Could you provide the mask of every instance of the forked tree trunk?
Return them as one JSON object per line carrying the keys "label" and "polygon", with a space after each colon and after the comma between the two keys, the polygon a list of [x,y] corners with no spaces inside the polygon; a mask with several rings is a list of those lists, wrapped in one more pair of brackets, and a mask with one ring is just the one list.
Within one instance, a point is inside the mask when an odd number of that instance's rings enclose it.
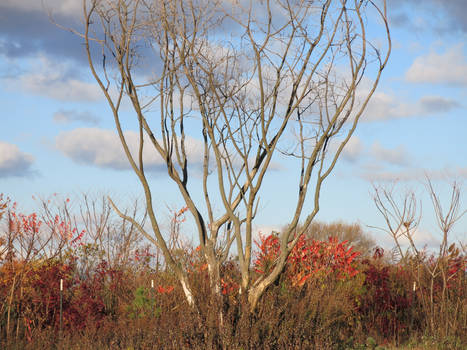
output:
{"label": "forked tree trunk", "polygon": [[222,305],[223,301],[221,284],[220,269],[220,265],[215,253],[212,243],[206,245],[206,254],[205,256],[208,268],[208,272],[210,281],[211,299],[211,306],[213,310],[217,315],[218,325],[220,333],[221,335],[223,330],[224,322],[223,308]]}
{"label": "forked tree trunk", "polygon": [[248,302],[250,310],[250,312],[254,312],[256,308],[258,302],[260,298],[268,286],[268,285],[266,281],[262,281],[262,282],[253,288],[250,289],[248,293]]}
{"label": "forked tree trunk", "polygon": [[185,277],[181,277],[183,278],[179,278],[186,299],[190,307],[195,307],[195,300],[189,284]]}

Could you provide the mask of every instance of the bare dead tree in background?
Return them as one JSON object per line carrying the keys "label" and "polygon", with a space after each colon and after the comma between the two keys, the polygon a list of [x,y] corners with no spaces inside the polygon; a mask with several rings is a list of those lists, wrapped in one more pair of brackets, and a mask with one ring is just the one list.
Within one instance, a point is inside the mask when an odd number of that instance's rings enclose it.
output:
{"label": "bare dead tree in background", "polygon": [[[235,242],[241,274],[241,293],[247,295],[252,311],[265,290],[276,280],[284,268],[288,254],[319,211],[319,198],[322,186],[356,128],[362,114],[375,90],[388,59],[391,47],[385,1],[379,6],[373,1],[349,0],[291,1],[153,0],[84,0],[83,4],[84,38],[91,72],[102,90],[111,109],[123,149],[133,170],[142,184],[152,233],[135,223],[145,237],[161,249],[166,263],[174,272],[182,285],[188,303],[196,308],[196,301],[185,270],[172,254],[160,227],[160,214],[155,210],[145,162],[147,150],[152,149],[165,163],[168,175],[176,185],[196,225],[201,251],[207,262],[213,296],[221,299],[220,267]],[[263,185],[275,163],[286,157],[296,164],[296,200],[289,226],[280,234],[281,252],[271,272],[254,280],[251,267],[253,226],[261,196],[265,195]],[[130,101],[138,127],[138,146],[133,149],[125,131],[128,120],[123,117],[122,103]],[[383,39],[381,49],[371,44],[367,34],[368,14],[380,28],[379,39]],[[115,204],[110,202],[119,215],[131,221]],[[197,146],[202,154],[195,160],[192,151]]]}
{"label": "bare dead tree in background", "polygon": [[[455,269],[456,264],[463,266],[461,262],[466,257],[460,253],[464,248],[460,242],[460,250],[454,243],[450,243],[450,235],[454,226],[463,216],[467,211],[462,211],[460,204],[461,189],[458,183],[452,182],[451,191],[447,206],[443,206],[439,193],[435,189],[431,180],[427,176],[426,187],[432,203],[441,239],[438,252],[429,255],[425,247],[417,247],[415,240],[416,231],[419,225],[421,217],[420,203],[413,191],[408,191],[398,199],[394,188],[374,187],[374,201],[386,224],[386,228],[382,229],[391,235],[400,255],[401,263],[410,266],[414,281],[413,289],[418,291],[427,316],[427,326],[434,334],[438,333],[443,337],[450,336],[450,330],[457,330],[462,316],[462,307],[464,300],[453,293],[449,286],[449,282],[457,278],[461,284],[465,282],[464,268]],[[404,250],[406,243],[408,247]]]}
{"label": "bare dead tree in background", "polygon": [[[394,192],[394,186],[390,188],[380,187],[374,186],[374,194],[373,199],[377,209],[384,218],[386,226],[385,228],[373,227],[384,231],[391,236],[396,247],[396,255],[399,255],[401,260],[405,260],[408,256],[413,255],[417,256],[420,254],[418,249],[414,242],[414,235],[419,225],[422,213],[421,208],[421,202],[417,200],[415,192],[411,191],[407,191],[398,201]],[[404,251],[402,241],[405,237],[409,243],[409,247]]]}
{"label": "bare dead tree in background", "polygon": [[[128,264],[131,258],[131,254],[135,252],[136,249],[141,248],[142,234],[133,223],[136,222],[144,228],[147,217],[146,212],[142,211],[138,199],[135,199],[131,204],[124,212],[124,216],[132,218],[129,220],[123,219],[119,217],[115,218],[112,214],[112,209],[109,201],[105,195],[99,198],[86,194],[82,194],[82,205],[80,205],[80,219],[86,231],[86,238],[88,242],[102,248],[106,255],[105,260],[114,268]],[[158,256],[158,252],[156,248],[156,256]]]}

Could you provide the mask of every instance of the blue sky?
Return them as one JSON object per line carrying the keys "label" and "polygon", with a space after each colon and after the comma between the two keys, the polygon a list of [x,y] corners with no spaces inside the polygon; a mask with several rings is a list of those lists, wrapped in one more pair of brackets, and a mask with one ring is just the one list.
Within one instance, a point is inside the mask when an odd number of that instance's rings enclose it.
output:
{"label": "blue sky", "polygon": [[[375,226],[383,225],[371,198],[372,183],[389,183],[398,179],[401,189],[415,188],[423,201],[423,221],[418,234],[419,244],[433,244],[438,235],[428,197],[423,192],[424,174],[429,174],[441,194],[446,194],[451,181],[465,182],[467,178],[467,48],[465,44],[467,36],[467,2],[463,0],[410,2],[399,0],[388,0],[393,52],[378,89],[364,117],[333,174],[324,187],[321,197],[322,203],[318,219],[324,221],[341,220]],[[92,80],[85,61],[82,40],[50,24],[40,0],[1,0],[0,5],[0,96],[1,111],[0,146],[0,192],[10,196],[28,211],[35,207],[32,195],[46,197],[54,193],[71,196],[84,192],[110,194],[123,201],[142,192],[135,176],[120,157],[118,144],[112,141],[113,119],[100,91]],[[265,231],[285,225],[289,217],[287,209],[294,204],[287,186],[278,186],[289,176],[285,167],[273,173],[266,184],[269,195],[262,203],[256,229]],[[156,169],[161,164],[154,164],[156,170],[150,176],[157,207],[162,211],[182,205],[165,173]],[[47,0],[46,4],[53,12],[58,22],[79,25],[80,0]],[[467,221],[465,217],[455,228],[453,237],[466,241]],[[369,228],[381,244],[390,244],[388,237]]]}

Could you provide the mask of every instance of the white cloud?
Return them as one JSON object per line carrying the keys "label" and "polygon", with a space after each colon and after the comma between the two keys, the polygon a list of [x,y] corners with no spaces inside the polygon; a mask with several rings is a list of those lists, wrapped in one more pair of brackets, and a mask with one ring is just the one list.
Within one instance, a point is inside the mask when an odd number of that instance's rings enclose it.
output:
{"label": "white cloud", "polygon": [[[55,146],[59,151],[72,160],[77,163],[118,170],[130,170],[131,166],[124,152],[118,136],[115,132],[107,129],[95,128],[77,128],[70,131],[62,132],[56,137]],[[202,141],[186,135],[185,142],[185,146],[187,154],[188,167],[193,176],[199,176],[202,171],[204,155],[204,146]],[[143,158],[145,170],[154,172],[159,171],[166,171],[166,163],[159,155],[153,146],[147,135],[144,135],[144,145]],[[134,158],[137,154],[139,145],[139,133],[132,131],[126,131],[124,135]],[[271,162],[269,169],[272,171],[280,171],[284,169],[278,162]],[[213,154],[211,152],[210,165],[210,172],[215,171],[216,167]],[[243,165],[242,159],[237,158],[232,159],[234,167],[239,167]],[[178,165],[176,158],[175,149],[173,155],[174,164]],[[254,161],[252,157],[249,160],[250,166],[253,166]]]}
{"label": "white cloud", "polygon": [[10,87],[17,87],[31,93],[44,96],[61,101],[96,101],[102,98],[102,93],[97,84],[86,82],[77,78],[79,72],[74,69],[71,65],[65,63],[53,61],[45,56],[41,55],[34,60],[31,71],[20,75],[14,78],[10,77],[5,79]]}
{"label": "white cloud", "polygon": [[346,160],[351,162],[355,162],[361,155],[363,150],[363,145],[360,139],[356,136],[352,136],[352,137],[347,144],[344,149],[342,153],[342,158]]}
{"label": "white cloud", "polygon": [[[364,144],[358,136],[353,135],[345,146],[341,154],[340,155],[340,159],[344,160],[348,162],[353,163],[357,162],[365,153]],[[343,140],[342,138],[336,139],[331,140],[329,148],[328,147],[329,156],[334,155]]]}
{"label": "white cloud", "polygon": [[406,102],[401,98],[394,95],[382,92],[377,92],[372,97],[361,121],[377,121],[404,118],[413,117],[417,117],[445,113],[460,107],[460,104],[455,100],[441,96],[424,96],[414,102]]}
{"label": "white cloud", "polygon": [[54,113],[53,118],[54,122],[64,124],[68,124],[76,121],[78,122],[82,122],[87,124],[96,125],[99,123],[99,119],[91,113],[87,112],[80,112],[72,110],[67,110],[61,109]]}
{"label": "white cloud", "polygon": [[[117,134],[110,130],[95,128],[79,128],[71,131],[60,133],[56,139],[56,147],[69,158],[76,162],[107,168],[111,168],[121,170],[126,169],[130,169],[130,165],[124,153],[119,139]],[[146,151],[145,158],[147,167],[162,165],[162,159],[154,157],[151,152]],[[125,134],[132,149],[136,149],[138,134],[132,131],[125,132]]]}
{"label": "white cloud", "polygon": [[420,33],[424,33],[428,30],[434,30],[437,34],[452,35],[458,34],[459,30],[465,32],[467,31],[467,20],[465,14],[467,10],[467,2],[464,0],[430,0],[418,1],[396,0],[391,0],[391,9],[390,13],[391,23],[400,26],[405,26],[408,30]]}
{"label": "white cloud", "polygon": [[[424,247],[431,248],[439,247],[440,242],[439,238],[435,237],[435,235],[428,231],[418,228],[413,232],[412,237],[413,241],[418,250],[422,250]],[[403,235],[401,242],[403,246],[408,247],[410,243],[407,237]]]}
{"label": "white cloud", "polygon": [[[130,165],[124,152],[117,134],[110,130],[95,128],[78,128],[71,131],[63,132],[56,137],[56,147],[66,156],[76,162],[106,168],[110,168],[120,170],[130,169]],[[165,169],[165,162],[158,154],[148,139],[145,138],[145,147],[143,153],[143,157],[145,168],[150,171],[159,171]],[[200,141],[187,137],[186,141],[187,157],[190,163],[196,166],[201,164],[203,148]],[[126,131],[124,134],[133,156],[137,154],[139,139],[138,133],[131,131]]]}
{"label": "white cloud", "polygon": [[[343,159],[352,163],[358,163],[359,170],[364,174],[363,177],[367,178],[369,174],[379,173],[384,172],[387,166],[394,166],[405,167],[409,165],[412,159],[408,150],[402,145],[391,148],[384,147],[381,143],[377,141],[370,145],[366,145],[359,137],[353,136],[342,152],[342,159]],[[334,142],[331,146],[331,151],[334,152],[337,148],[338,144]]]}
{"label": "white cloud", "polygon": [[5,177],[19,177],[28,176],[32,174],[31,166],[35,158],[32,155],[22,152],[16,145],[0,141],[0,178]]}
{"label": "white cloud", "polygon": [[398,171],[392,171],[381,169],[373,169],[369,168],[366,172],[361,173],[361,177],[369,181],[387,182],[391,182],[395,181],[399,182],[420,181],[424,179],[428,176],[431,180],[462,179],[467,179],[467,168],[457,167],[438,169],[426,169],[416,167],[418,168],[409,168]]}
{"label": "white cloud", "polygon": [[371,171],[371,168],[369,171],[365,171],[361,173],[361,177],[371,182],[394,182],[392,181],[402,182],[411,181],[423,178],[423,171],[411,169],[409,169],[398,171],[389,171],[387,170]]}
{"label": "white cloud", "polygon": [[371,148],[370,154],[375,158],[380,161],[402,166],[409,164],[409,158],[407,150],[401,145],[395,148],[391,149],[386,148],[382,146],[379,142],[375,142]]}
{"label": "white cloud", "polygon": [[42,1],[38,0],[2,0],[2,5],[9,8],[12,8],[23,11],[39,11],[37,12],[47,11],[49,8],[55,14],[63,15],[72,17],[81,16],[82,12],[82,0],[46,0]]}
{"label": "white cloud", "polygon": [[461,107],[461,106],[457,101],[447,98],[440,96],[424,96],[418,101],[418,105],[419,113],[424,113],[428,114],[441,113],[447,112],[453,109]]}
{"label": "white cloud", "polygon": [[[412,234],[412,238],[414,243],[417,250],[421,251],[426,248],[429,250],[432,250],[438,248],[440,243],[440,239],[430,232],[423,229],[417,228]],[[392,236],[388,233],[378,232],[379,233],[373,232],[372,235],[375,240],[386,249],[395,248],[396,244]],[[404,251],[410,247],[410,242],[406,236],[401,235],[399,239],[399,243]],[[383,226],[382,229],[386,229]]]}
{"label": "white cloud", "polygon": [[405,77],[408,82],[417,83],[445,84],[452,85],[467,85],[467,57],[463,54],[463,45],[458,45],[441,54],[435,52],[431,52],[427,55],[416,58],[412,65],[406,73]]}

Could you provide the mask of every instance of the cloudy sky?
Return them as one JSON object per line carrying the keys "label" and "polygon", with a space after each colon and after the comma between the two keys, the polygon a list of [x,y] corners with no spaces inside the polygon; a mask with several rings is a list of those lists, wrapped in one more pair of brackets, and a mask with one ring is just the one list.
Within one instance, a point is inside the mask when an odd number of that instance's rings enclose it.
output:
{"label": "cloudy sky", "polygon": [[[429,174],[441,192],[446,193],[448,181],[458,180],[467,187],[467,48],[465,44],[467,36],[467,0],[432,0],[420,1],[388,0],[393,44],[393,52],[382,81],[354,137],[335,171],[322,192],[322,204],[319,219],[329,221],[338,219],[373,226],[383,226],[371,198],[372,184],[398,180],[402,189],[416,188],[423,202],[424,220],[419,233],[419,244],[431,244],[438,237],[432,210],[421,185],[425,174]],[[50,23],[43,5],[52,10],[57,22],[79,26],[80,0],[0,0],[0,96],[1,109],[0,146],[0,192],[10,196],[28,210],[34,208],[33,195],[47,197],[54,193],[71,196],[81,192],[107,193],[122,199],[142,192],[121,153],[109,111],[98,88],[91,78],[85,62],[82,40]],[[264,230],[286,224],[287,194],[273,183],[287,175],[286,167],[279,168],[269,184],[280,200],[273,196],[261,204],[262,215],[257,228]],[[174,195],[174,188],[168,183],[159,158],[147,154],[155,198],[160,209],[182,205],[180,199]],[[467,220],[463,219],[455,229],[456,238],[466,238]],[[387,242],[387,237],[369,228],[381,243]],[[131,129],[128,136],[137,140]],[[464,209],[467,199],[464,194]]]}

